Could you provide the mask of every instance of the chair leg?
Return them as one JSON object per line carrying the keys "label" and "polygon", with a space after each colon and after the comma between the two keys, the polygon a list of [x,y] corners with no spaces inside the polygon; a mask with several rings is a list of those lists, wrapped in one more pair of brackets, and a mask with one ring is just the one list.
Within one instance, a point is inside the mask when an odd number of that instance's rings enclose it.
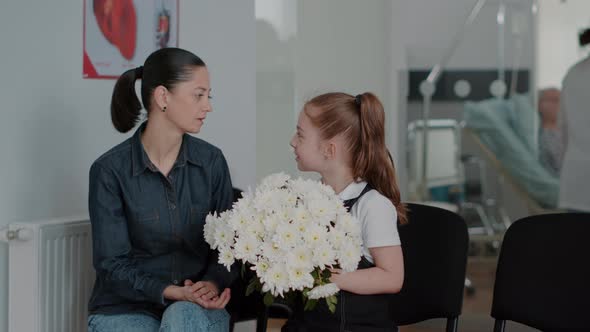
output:
{"label": "chair leg", "polygon": [[466,277],[464,283],[465,291],[466,289],[467,296],[472,296],[474,295],[476,291],[475,287],[472,282],[468,277]]}
{"label": "chair leg", "polygon": [[494,328],[494,332],[504,332],[505,330],[505,325],[506,321],[504,320],[500,320],[496,319],[495,321]]}
{"label": "chair leg", "polygon": [[256,326],[256,332],[266,332],[267,330],[268,317],[269,313],[269,309],[266,305],[262,305],[258,313],[257,321]]}
{"label": "chair leg", "polygon": [[457,332],[458,326],[458,317],[454,317],[452,318],[448,318],[447,321],[446,332]]}

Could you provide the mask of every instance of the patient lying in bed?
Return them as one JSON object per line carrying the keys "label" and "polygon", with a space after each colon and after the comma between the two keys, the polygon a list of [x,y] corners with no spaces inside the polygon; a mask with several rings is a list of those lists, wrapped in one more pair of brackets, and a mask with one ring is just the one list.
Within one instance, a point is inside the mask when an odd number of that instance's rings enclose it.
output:
{"label": "patient lying in bed", "polygon": [[557,204],[559,189],[559,181],[556,173],[544,166],[540,159],[538,136],[538,113],[531,104],[528,96],[516,95],[507,99],[494,99],[477,102],[466,102],[464,106],[464,118],[467,128],[471,129],[500,162],[505,170],[529,196],[541,206],[547,208],[554,208]]}

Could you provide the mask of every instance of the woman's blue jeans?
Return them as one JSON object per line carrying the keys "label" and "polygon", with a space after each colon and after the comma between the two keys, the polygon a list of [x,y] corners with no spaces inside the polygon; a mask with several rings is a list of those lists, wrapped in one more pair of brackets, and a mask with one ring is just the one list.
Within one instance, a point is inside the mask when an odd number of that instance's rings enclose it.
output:
{"label": "woman's blue jeans", "polygon": [[88,319],[88,331],[91,332],[137,332],[143,331],[156,332],[168,332],[199,331],[224,332],[229,331],[229,315],[226,310],[212,310],[203,308],[197,304],[185,301],[180,301],[172,304],[165,310],[161,321],[147,314],[134,313],[118,314],[113,315],[95,314],[90,315]]}

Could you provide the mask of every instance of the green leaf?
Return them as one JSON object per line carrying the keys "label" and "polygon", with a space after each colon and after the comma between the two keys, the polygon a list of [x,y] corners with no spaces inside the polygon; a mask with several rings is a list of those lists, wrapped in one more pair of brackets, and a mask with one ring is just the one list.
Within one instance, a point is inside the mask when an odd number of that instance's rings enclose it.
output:
{"label": "green leaf", "polygon": [[329,309],[332,313],[335,313],[336,307],[337,302],[338,300],[337,296],[333,295],[326,298],[325,299],[326,302]]}
{"label": "green leaf", "polygon": [[246,291],[245,295],[248,296],[252,294],[255,290],[256,288],[255,284],[251,282],[248,286],[246,290]]}
{"label": "green leaf", "polygon": [[334,314],[336,310],[336,304],[334,303],[328,302],[328,307],[330,311],[330,312]]}
{"label": "green leaf", "polygon": [[246,294],[244,295],[248,296],[254,292],[254,291],[261,290],[261,285],[258,279],[259,278],[253,277],[250,282],[246,290]]}
{"label": "green leaf", "polygon": [[274,301],[274,298],[272,294],[267,292],[264,296],[263,301],[266,306],[270,306]]}
{"label": "green leaf", "polygon": [[331,295],[333,296],[330,296],[326,298],[326,302],[329,303],[336,304],[338,300],[336,296],[335,295]]}
{"label": "green leaf", "polygon": [[319,274],[317,269],[314,269],[311,273],[312,277],[316,280],[319,279]]}
{"label": "green leaf", "polygon": [[316,307],[317,303],[317,300],[311,299],[307,299],[306,304],[305,302],[304,310],[307,311],[312,310]]}
{"label": "green leaf", "polygon": [[329,280],[330,276],[331,278],[331,274],[330,270],[326,269],[322,271],[322,275],[323,279]]}

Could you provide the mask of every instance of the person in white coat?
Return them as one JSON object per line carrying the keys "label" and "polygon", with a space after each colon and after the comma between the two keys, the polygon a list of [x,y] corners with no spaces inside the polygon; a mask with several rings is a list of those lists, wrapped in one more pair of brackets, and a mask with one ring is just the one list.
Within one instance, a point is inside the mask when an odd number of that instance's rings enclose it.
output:
{"label": "person in white coat", "polygon": [[[566,149],[560,176],[560,184],[559,207],[563,209],[586,212],[590,212],[590,56],[584,59],[569,69],[562,83],[561,108],[562,119],[564,128]],[[590,28],[580,34],[580,46],[590,44]]]}

